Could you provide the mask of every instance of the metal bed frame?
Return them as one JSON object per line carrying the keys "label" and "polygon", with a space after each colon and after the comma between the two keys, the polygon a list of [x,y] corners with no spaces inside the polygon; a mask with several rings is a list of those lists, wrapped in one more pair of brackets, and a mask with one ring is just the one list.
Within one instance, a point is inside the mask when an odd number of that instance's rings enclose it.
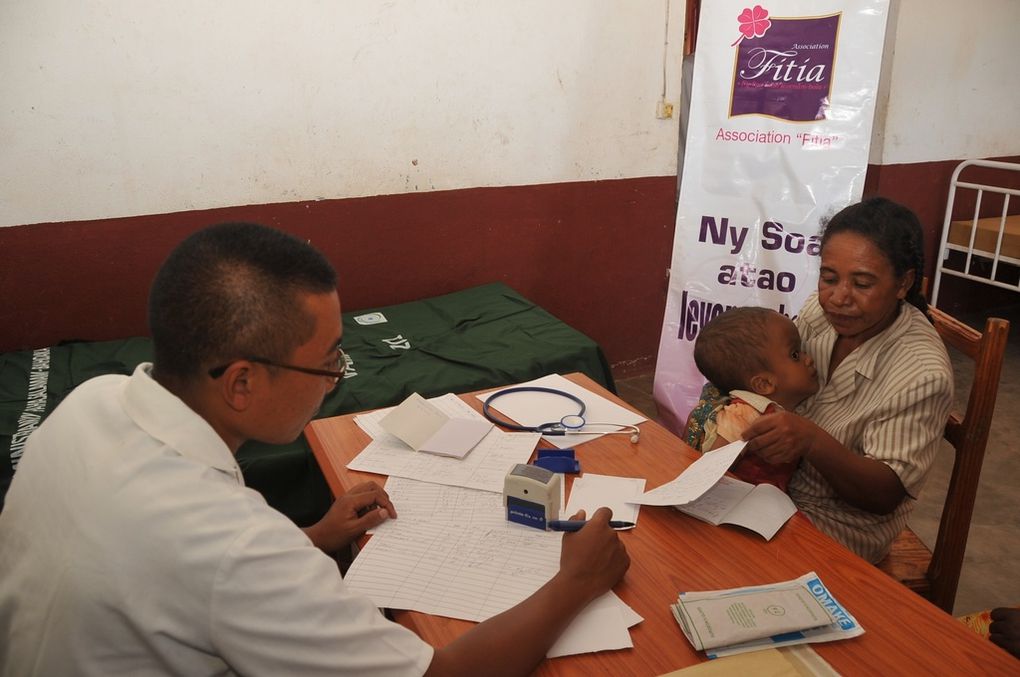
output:
{"label": "metal bed frame", "polygon": [[[1000,263],[1020,267],[1020,259],[1002,254],[1001,249],[1008,220],[1020,220],[1020,216],[1009,216],[1010,197],[1020,195],[1020,190],[999,185],[968,182],[960,179],[962,172],[969,167],[980,167],[1020,173],[1020,164],[988,160],[967,160],[958,165],[951,178],[931,299],[932,306],[937,305],[941,279],[944,274],[1006,289],[1020,291],[1020,282],[1015,284],[1000,281],[996,279]],[[975,247],[975,240],[979,231],[979,223],[982,201],[985,193],[999,194],[1003,195],[1003,206],[998,221],[998,232],[993,252]],[[977,190],[973,215],[969,221],[955,221],[969,226],[969,240],[965,243],[950,240],[950,232],[954,221],[952,217],[956,194],[961,189]],[[971,273],[972,263],[975,257],[991,261],[991,274],[987,277]],[[950,251],[963,252],[966,256],[962,271],[946,266]]]}

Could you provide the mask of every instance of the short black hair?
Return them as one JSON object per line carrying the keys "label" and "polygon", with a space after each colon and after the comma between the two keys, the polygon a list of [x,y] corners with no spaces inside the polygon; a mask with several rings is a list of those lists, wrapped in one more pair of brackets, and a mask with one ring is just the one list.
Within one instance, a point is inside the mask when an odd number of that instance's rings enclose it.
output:
{"label": "short black hair", "polygon": [[700,372],[723,393],[738,389],[750,390],[749,380],[757,373],[771,368],[764,354],[765,340],[769,320],[779,314],[774,310],[761,307],[746,306],[730,308],[714,318],[700,331],[694,345],[694,360]]}
{"label": "short black hair", "polygon": [[148,313],[154,348],[155,370],[160,374],[186,380],[233,360],[255,356],[282,362],[314,333],[314,319],[300,306],[299,293],[328,293],[336,290],[336,273],[324,256],[307,242],[276,229],[252,223],[224,223],[205,228],[184,239],[170,254],[158,272],[150,289]]}
{"label": "short black hair", "polygon": [[822,250],[833,235],[846,232],[855,233],[871,241],[890,263],[896,276],[900,278],[911,270],[915,271],[913,283],[908,292],[905,299],[927,315],[928,304],[921,291],[924,273],[923,229],[918,218],[909,208],[883,197],[875,197],[847,206],[830,218],[823,226],[821,245]]}

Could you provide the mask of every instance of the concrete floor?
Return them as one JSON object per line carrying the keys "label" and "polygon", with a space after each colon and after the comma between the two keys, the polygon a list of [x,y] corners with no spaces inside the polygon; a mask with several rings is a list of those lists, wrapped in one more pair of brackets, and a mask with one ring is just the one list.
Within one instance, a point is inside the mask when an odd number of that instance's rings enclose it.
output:
{"label": "concrete floor", "polygon": [[[1020,605],[1020,452],[1020,341],[1020,303],[972,317],[961,316],[960,320],[982,329],[985,316],[997,316],[1010,320],[1011,330],[999,388],[999,392],[984,463],[954,613],[959,615],[1003,605]],[[929,547],[933,547],[953,461],[952,447],[943,441],[943,447],[910,520],[911,527]],[[652,395],[653,375],[649,373],[616,380],[619,396],[653,418],[657,415]],[[973,371],[973,362],[951,351],[956,379],[956,410],[964,411]]]}

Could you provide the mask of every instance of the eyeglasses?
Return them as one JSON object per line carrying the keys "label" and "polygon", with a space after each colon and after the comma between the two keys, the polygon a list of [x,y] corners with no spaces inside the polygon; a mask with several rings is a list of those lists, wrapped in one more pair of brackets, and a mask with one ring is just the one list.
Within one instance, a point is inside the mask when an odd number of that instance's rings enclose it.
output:
{"label": "eyeglasses", "polygon": [[[341,347],[337,345],[337,369],[322,369],[305,367],[283,363],[256,356],[250,356],[243,358],[248,361],[307,374],[332,378],[336,385],[345,375],[348,363],[347,356]],[[215,379],[221,377],[232,362],[209,370],[208,374]]]}

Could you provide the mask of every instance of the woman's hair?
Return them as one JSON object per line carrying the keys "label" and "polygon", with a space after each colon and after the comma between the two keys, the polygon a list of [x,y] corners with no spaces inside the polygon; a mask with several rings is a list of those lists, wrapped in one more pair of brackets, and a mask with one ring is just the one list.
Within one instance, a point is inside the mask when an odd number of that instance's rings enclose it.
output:
{"label": "woman's hair", "polygon": [[921,291],[924,268],[923,233],[918,217],[908,208],[883,197],[876,197],[846,207],[834,215],[823,226],[821,245],[823,250],[831,236],[845,232],[855,233],[869,239],[888,259],[897,277],[903,277],[909,270],[914,270],[914,279],[905,299],[927,316],[928,304]]}

